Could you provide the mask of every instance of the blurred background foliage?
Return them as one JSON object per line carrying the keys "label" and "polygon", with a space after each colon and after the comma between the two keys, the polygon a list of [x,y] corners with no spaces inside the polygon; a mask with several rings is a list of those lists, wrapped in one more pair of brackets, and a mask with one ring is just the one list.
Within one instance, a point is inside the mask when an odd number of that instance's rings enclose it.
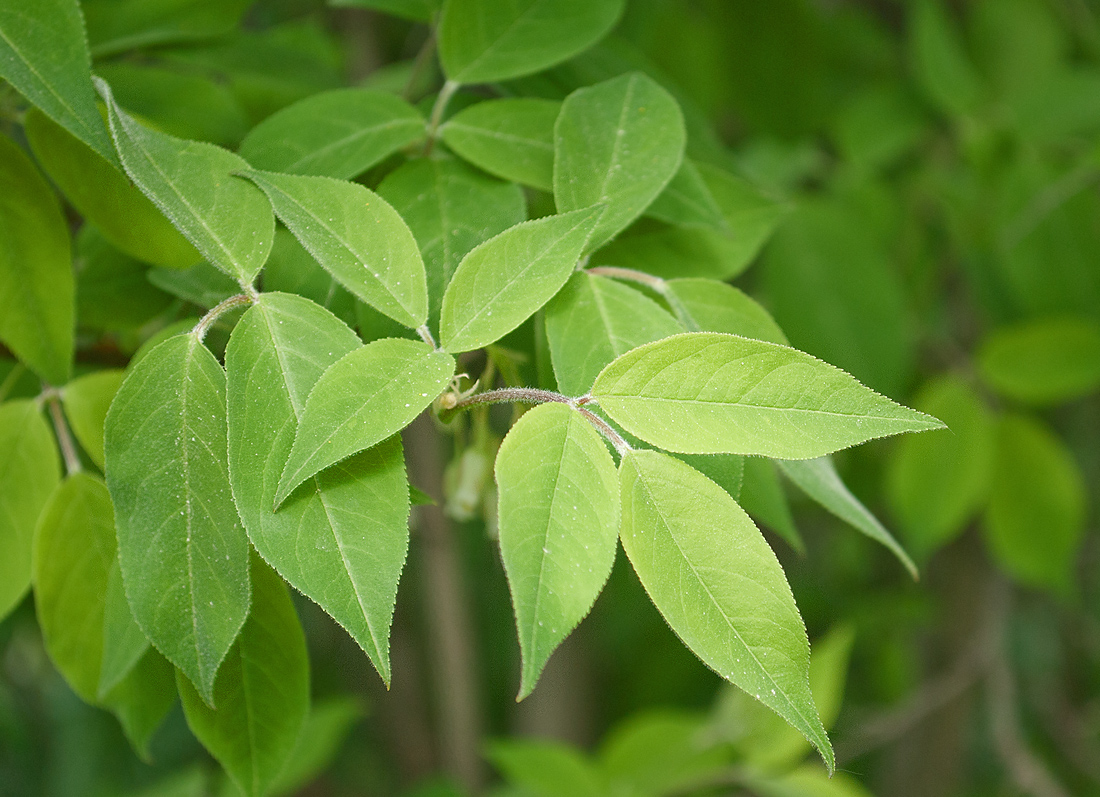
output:
{"label": "blurred background foliage", "polygon": [[[494,440],[474,440],[456,453],[447,484],[472,616],[488,781],[503,795],[607,794],[916,795],[1100,795],[1100,551],[1096,525],[1100,471],[1100,3],[1092,0],[632,0],[614,33],[591,51],[547,72],[498,87],[501,93],[560,99],[576,87],[640,67],[674,91],[688,118],[690,155],[745,176],[779,204],[733,223],[776,230],[759,253],[731,271],[730,260],[678,250],[675,228],[646,219],[606,251],[609,262],[643,268],[661,252],[679,252],[682,275],[727,278],[766,304],[793,345],[834,363],[881,392],[944,419],[952,430],[869,444],[834,457],[848,485],[898,536],[918,561],[922,578],[915,584],[887,551],[847,531],[762,460],[746,468],[746,485],[790,579],[814,644],[814,691],[832,731],[841,773],[828,782],[797,734],[723,683],[677,641],[621,561],[590,616],[552,658],[534,695],[517,706],[518,654],[505,580],[483,507]],[[350,83],[403,92],[429,108],[441,81],[427,43],[432,0],[304,0],[83,0],[96,72],[109,80],[121,104],[173,134],[235,147],[249,129],[271,113],[312,93]],[[410,563],[402,581],[393,634],[394,688],[386,693],[351,640],[307,600],[297,601],[311,649],[316,710],[281,793],[462,795],[440,772],[438,674],[428,643],[430,579],[419,563],[415,526]],[[199,795],[225,787],[176,707],[142,763],[130,750],[114,718],[79,701],[45,657],[30,598],[0,625],[0,795]],[[86,367],[120,366],[156,324],[195,310],[175,297],[216,289],[208,278],[184,285],[178,272],[146,276],[147,267],[114,250],[89,226],[78,239],[80,351]],[[10,362],[0,363],[0,380],[8,397],[37,394],[37,384]],[[7,89],[0,100],[9,118],[17,98]],[[534,344],[519,334],[505,341],[521,350]],[[547,197],[531,191],[532,216]],[[363,178],[374,185],[392,163]],[[458,96],[453,111],[482,95]]]}

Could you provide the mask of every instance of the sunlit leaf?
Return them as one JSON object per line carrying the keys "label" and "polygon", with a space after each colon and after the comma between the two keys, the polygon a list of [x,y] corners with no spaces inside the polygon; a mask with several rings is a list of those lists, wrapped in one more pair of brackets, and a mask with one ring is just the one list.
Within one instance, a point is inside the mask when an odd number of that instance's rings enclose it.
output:
{"label": "sunlit leaf", "polygon": [[554,137],[554,124],[561,106],[558,102],[534,98],[507,98],[478,103],[452,116],[440,129],[440,135],[449,148],[464,159],[495,176],[547,191],[553,191]]}

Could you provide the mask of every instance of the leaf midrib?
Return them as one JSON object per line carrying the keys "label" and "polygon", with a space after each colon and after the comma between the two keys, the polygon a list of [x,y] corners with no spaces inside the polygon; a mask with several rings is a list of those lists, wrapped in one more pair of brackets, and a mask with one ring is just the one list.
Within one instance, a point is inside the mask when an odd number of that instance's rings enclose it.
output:
{"label": "leaf midrib", "polygon": [[632,400],[642,402],[651,402],[677,404],[697,404],[712,407],[726,407],[742,409],[754,409],[779,412],[818,415],[825,415],[837,417],[903,423],[918,423],[930,428],[939,428],[938,424],[917,419],[893,416],[846,413],[824,410],[751,404],[740,402],[709,401],[704,399],[670,398],[622,394],[593,393],[597,403],[604,398]]}

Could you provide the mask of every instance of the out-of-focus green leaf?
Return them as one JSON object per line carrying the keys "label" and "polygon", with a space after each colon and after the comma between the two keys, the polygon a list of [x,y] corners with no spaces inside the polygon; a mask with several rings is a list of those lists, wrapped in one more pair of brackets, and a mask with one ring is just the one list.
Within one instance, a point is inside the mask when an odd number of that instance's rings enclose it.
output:
{"label": "out-of-focus green leaf", "polygon": [[73,264],[76,272],[76,321],[78,329],[127,333],[139,330],[171,306],[173,297],[153,285],[149,279],[150,267],[115,248],[93,224],[85,223],[79,231],[76,242],[76,257]]}
{"label": "out-of-focus green leaf", "polygon": [[350,696],[323,699],[312,705],[295,747],[282,770],[270,786],[270,793],[275,795],[296,793],[324,772],[337,756],[350,731],[363,718],[364,712],[359,700]]}
{"label": "out-of-focus green leaf", "polygon": [[499,81],[537,72],[564,61],[589,47],[606,35],[622,14],[624,0],[451,0],[445,0],[438,28],[440,62],[450,81],[467,84]]}
{"label": "out-of-focus green leaf", "polygon": [[604,213],[602,205],[522,223],[481,244],[463,258],[444,294],[440,319],[441,346],[452,352],[470,351],[494,342],[517,327],[554,296],[567,281]]}
{"label": "out-of-focus green leaf", "polygon": [[623,457],[620,469],[623,508],[621,539],[625,551],[655,605],[684,643],[711,668],[779,714],[817,747],[830,770],[835,766],[832,751],[808,686],[809,650],[805,630],[779,562],[750,519],[725,491],[683,462],[655,451],[633,450]]}
{"label": "out-of-focus green leaf", "polygon": [[881,436],[942,427],[938,420],[896,404],[863,386],[847,374],[804,353],[780,345],[717,333],[688,333],[641,346],[616,359],[600,373],[591,391],[600,407],[629,432],[654,445],[681,453],[727,453],[756,454],[787,459],[813,458]]}
{"label": "out-of-focus green leaf", "polygon": [[655,302],[638,291],[605,277],[580,272],[573,275],[565,286],[547,305],[545,316],[547,338],[559,390],[570,396],[580,396],[588,392],[600,371],[615,358],[640,345],[684,331],[675,319]]}
{"label": "out-of-focus green leaf", "polygon": [[845,773],[828,774],[818,766],[804,765],[786,774],[777,776],[773,778],[750,776],[747,780],[754,793],[764,797],[872,797],[871,793],[855,778]]}
{"label": "out-of-focus green leaf", "polygon": [[0,449],[4,454],[0,459],[0,619],[6,616],[22,598],[31,583],[32,569],[32,546],[35,527],[44,508],[60,479],[59,457],[52,433],[40,410],[32,400],[21,399],[0,403]]}
{"label": "out-of-focus green leaf", "polygon": [[1023,415],[1007,415],[999,422],[990,499],[985,515],[985,536],[996,559],[1013,577],[1026,584],[1048,588],[1063,596],[1072,592],[1074,580],[1073,566],[1084,527],[1087,499],[1082,475],[1071,454],[1054,434],[1040,422]]}
{"label": "out-of-focus green leaf", "polygon": [[7,138],[0,136],[0,309],[0,339],[20,360],[48,382],[59,385],[67,381],[71,372],[74,344],[74,292],[69,233],[58,202],[49,185],[20,147]]}
{"label": "out-of-focus green leaf", "polygon": [[368,8],[417,22],[429,22],[434,14],[442,7],[442,0],[329,0],[329,4],[336,7],[355,7]]}
{"label": "out-of-focus green leaf", "polygon": [[83,0],[82,4],[92,51],[97,57],[140,47],[213,38],[228,33],[235,27],[246,10],[256,0]]}
{"label": "out-of-focus green leaf", "polygon": [[765,525],[781,537],[798,552],[805,553],[805,544],[795,524],[788,500],[781,484],[773,461],[763,457],[744,457],[742,489],[738,501],[751,516]]}
{"label": "out-of-focus green leaf", "polygon": [[943,421],[948,429],[917,436],[906,436],[899,440],[887,471],[886,494],[909,543],[922,555],[930,553],[960,534],[988,497],[994,445],[994,425],[991,413],[970,385],[958,377],[948,375],[937,378],[925,385],[914,400],[915,407]]}
{"label": "out-of-focus green leaf", "polygon": [[578,797],[601,797],[607,794],[607,786],[598,770],[576,750],[560,743],[540,740],[498,740],[491,743],[487,750],[487,756],[497,769],[501,771],[509,782],[538,797],[560,797],[567,795]]}
{"label": "out-of-focus green leaf", "polygon": [[43,112],[117,167],[119,163],[110,137],[95,104],[95,94],[91,86],[90,59],[80,3],[75,0],[40,0],[29,6],[19,2],[7,3],[0,9],[0,75]]}
{"label": "out-of-focus green leaf", "polygon": [[995,331],[984,342],[978,356],[978,362],[983,379],[1000,394],[1011,399],[1037,405],[1055,404],[1079,398],[1100,389],[1100,323],[1091,319],[1071,317],[1058,317],[1039,320]]}
{"label": "out-of-focus green leaf", "polygon": [[554,194],[559,212],[573,211],[604,203],[607,209],[587,246],[587,252],[600,248],[641,214],[662,191],[680,168],[686,140],[683,118],[675,99],[657,83],[641,73],[632,73],[573,92],[563,104],[554,127]]}
{"label": "out-of-focus green leaf", "polygon": [[963,46],[961,38],[941,0],[916,0],[909,8],[909,55],[912,68],[918,84],[928,98],[943,111],[953,116],[962,116],[974,111],[982,98],[983,89],[980,79]]}
{"label": "out-of-focus green leaf", "polygon": [[677,226],[711,229],[723,234],[729,234],[730,230],[721,208],[697,165],[691,159],[685,158],[676,174],[664,189],[646,210],[646,215]]}
{"label": "out-of-focus green leaf", "polygon": [[398,150],[424,137],[425,121],[416,109],[400,98],[387,93],[358,88],[347,88],[318,93],[276,112],[250,131],[241,144],[240,155],[257,169],[290,174],[326,176],[341,179],[352,179]]}
{"label": "out-of-focus green leaf", "polygon": [[913,147],[919,140],[925,129],[926,121],[913,99],[897,85],[888,84],[869,88],[858,94],[842,108],[833,125],[833,137],[842,155],[851,163],[868,170],[889,166]]}
{"label": "out-of-focus green leaf", "polygon": [[73,380],[62,389],[62,400],[67,418],[77,439],[92,460],[100,469],[104,470],[104,452],[103,447],[104,423],[109,407],[125,376],[125,371],[118,369],[109,369],[91,373]]}
{"label": "out-of-focus green leaf", "polygon": [[464,159],[493,175],[547,191],[553,191],[554,137],[554,124],[561,107],[559,102],[534,98],[506,98],[479,103],[461,111],[447,121],[440,129],[440,135],[449,148]]}
{"label": "out-of-focus green leaf", "polygon": [[603,586],[614,562],[619,523],[618,483],[615,465],[602,437],[580,413],[564,404],[546,403],[529,411],[513,426],[499,448],[495,468],[499,499],[499,542],[513,602],[523,662],[518,700],[528,695],[535,686],[546,662],[558,645],[587,614]]}
{"label": "out-of-focus green leaf", "polygon": [[214,691],[215,709],[211,709],[182,673],[176,678],[189,728],[225,769],[243,793],[251,797],[265,796],[293,752],[309,711],[309,662],[304,634],[285,584],[257,555],[252,556],[251,576],[254,598],[249,617],[219,672]]}

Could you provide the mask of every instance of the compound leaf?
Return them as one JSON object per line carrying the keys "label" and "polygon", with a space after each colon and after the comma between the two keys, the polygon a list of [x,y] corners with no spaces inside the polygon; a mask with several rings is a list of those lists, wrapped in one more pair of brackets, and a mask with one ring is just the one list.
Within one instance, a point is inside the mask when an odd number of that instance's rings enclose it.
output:
{"label": "compound leaf", "polygon": [[600,248],[641,214],[664,189],[680,167],[686,140],[683,117],[677,102],[664,88],[642,73],[634,72],[573,92],[564,102],[555,125],[554,195],[559,212],[573,211],[599,204],[607,204],[607,210],[588,243],[588,252]]}
{"label": "compound leaf", "polygon": [[214,680],[218,667],[244,622],[249,607],[248,542],[232,499],[227,469],[225,375],[220,365],[194,334],[172,336],[147,354],[130,372],[112,403],[105,425],[106,477],[116,512],[119,555],[125,590],[136,621],[150,641],[194,682],[208,702],[212,701]]}
{"label": "compound leaf", "polygon": [[358,88],[345,88],[314,94],[271,115],[250,131],[241,144],[239,154],[255,168],[288,174],[325,176],[340,179],[352,179],[400,149],[423,138],[425,134],[425,120],[418,111],[401,98],[384,92]]}
{"label": "compound leaf", "polygon": [[632,434],[658,447],[681,453],[731,453],[756,454],[785,459],[810,459],[878,437],[942,427],[938,420],[899,405],[861,385],[849,375],[805,353],[776,344],[717,333],[687,333],[638,347],[609,364],[598,376],[591,392],[608,415]]}
{"label": "compound leaf", "polygon": [[7,138],[0,135],[0,308],[0,341],[7,345],[17,357],[46,381],[58,385],[67,381],[71,372],[74,344],[74,287],[69,230],[53,191],[20,147]]}
{"label": "compound leaf", "polygon": [[350,633],[370,658],[385,682],[390,680],[388,639],[397,587],[407,552],[409,500],[400,438],[396,436],[307,480],[276,513],[272,510],[276,488],[310,390],[328,367],[361,345],[354,332],[327,311],[302,297],[265,292],[237,323],[226,350],[229,466],[233,492],[248,534],[256,549],[291,585],[315,601]]}
{"label": "compound leaf", "polygon": [[33,400],[14,400],[0,404],[0,451],[5,452],[0,459],[0,620],[22,599],[31,582],[32,570],[32,546],[35,528],[43,509],[60,479],[59,457],[50,428]]}
{"label": "compound leaf", "polygon": [[613,27],[622,12],[625,0],[446,0],[438,28],[440,59],[446,76],[453,82],[464,84],[493,82],[518,77],[540,71],[568,59],[593,45]]}
{"label": "compound leaf", "polygon": [[423,262],[411,231],[396,211],[378,195],[361,185],[325,177],[287,175],[248,170],[247,175],[266,193],[279,217],[323,267],[356,296],[398,322],[413,328],[423,325],[427,319],[427,289]]}
{"label": "compound leaf", "polygon": [[588,612],[609,574],[614,560],[619,520],[616,467],[604,441],[582,414],[561,403],[546,403],[526,412],[504,438],[497,456],[495,470],[499,499],[499,542],[513,602],[523,662],[519,699],[531,693],[550,654]]}
{"label": "compound leaf", "polygon": [[440,128],[440,135],[449,148],[461,157],[489,173],[506,180],[511,180],[549,192],[553,190],[554,124],[561,107],[561,102],[535,98],[506,98],[478,103],[457,113]]}
{"label": "compound leaf", "polygon": [[463,258],[444,294],[440,319],[441,346],[452,352],[470,351],[492,343],[517,327],[554,296],[569,278],[583,250],[604,212],[601,205],[519,224],[480,245]]}
{"label": "compound leaf", "polygon": [[210,708],[182,675],[176,676],[186,719],[191,730],[223,767],[240,790],[250,797],[261,797],[281,771],[293,751],[309,711],[309,664],[305,637],[286,586],[278,576],[256,556],[252,557],[251,575],[254,596],[252,610],[217,677],[214,693],[217,709]]}
{"label": "compound leaf", "polygon": [[115,102],[109,86],[97,78],[96,85],[107,106],[110,128],[127,174],[142,191],[198,250],[204,258],[243,284],[250,284],[262,267],[271,249],[274,232],[274,217],[269,203],[261,191],[245,179],[233,176],[235,172],[249,169],[249,165],[237,155],[212,144],[179,139],[143,126],[121,110]]}
{"label": "compound leaf", "polygon": [[295,439],[275,492],[274,504],[276,508],[306,479],[351,455],[372,447],[404,428],[440,394],[454,374],[455,359],[421,341],[387,338],[370,343],[345,355],[325,370],[311,391],[301,411]]}
{"label": "compound leaf", "polygon": [[805,629],[779,562],[748,516],[725,491],[683,462],[656,451],[634,450],[624,455],[620,467],[622,507],[621,539],[628,558],[657,608],[684,643],[711,668],[779,714],[816,746],[831,771],[834,764],[832,749],[816,710],[809,686],[809,647]]}

